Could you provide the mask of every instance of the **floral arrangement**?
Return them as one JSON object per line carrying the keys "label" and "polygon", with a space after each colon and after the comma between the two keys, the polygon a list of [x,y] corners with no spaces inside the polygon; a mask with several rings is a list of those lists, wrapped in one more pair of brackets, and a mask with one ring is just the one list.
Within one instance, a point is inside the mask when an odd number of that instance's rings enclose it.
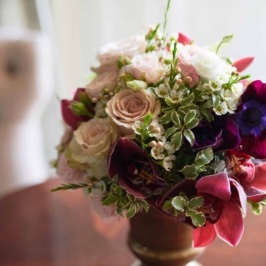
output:
{"label": "floral arrangement", "polygon": [[266,180],[264,159],[266,159],[266,85],[259,80],[251,82],[249,75],[240,74],[253,60],[252,56],[235,61],[219,56],[220,47],[232,40],[233,35],[224,37],[218,44],[207,48],[198,46],[191,38],[181,33],[166,37],[166,16],[161,34],[159,25],[148,30],[145,34],[133,36],[125,40],[108,44],[100,49],[97,57],[100,64],[92,69],[96,75],[85,88],[78,88],[72,100],[61,100],[61,107],[63,118],[66,124],[66,131],[58,147],[57,172],[64,179],[64,184],[53,191],[81,188],[91,195],[91,201],[96,210],[103,218],[118,215],[130,218],[140,211],[153,207],[164,214],[189,224],[194,228],[194,247],[208,246],[218,236],[232,246],[236,246],[241,238],[244,228],[243,218],[246,214],[246,203],[250,204],[258,215],[266,204]]}

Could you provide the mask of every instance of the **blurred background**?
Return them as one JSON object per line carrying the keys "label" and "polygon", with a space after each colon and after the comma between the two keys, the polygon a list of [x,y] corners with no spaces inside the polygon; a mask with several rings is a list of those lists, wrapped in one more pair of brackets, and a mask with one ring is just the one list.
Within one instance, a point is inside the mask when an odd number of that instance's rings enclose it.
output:
{"label": "blurred background", "polygon": [[[118,40],[141,32],[148,28],[151,24],[155,25],[163,19],[164,7],[167,1],[156,0],[5,0],[0,0],[0,183],[0,197],[23,187],[43,182],[47,179],[55,176],[54,171],[50,169],[49,162],[57,157],[55,148],[63,132],[63,125],[61,120],[59,99],[72,96],[73,91],[78,87],[84,87],[88,81],[91,65],[95,64],[96,53],[99,47],[108,42]],[[265,61],[266,57],[266,4],[265,0],[252,1],[248,0],[200,0],[172,0],[172,5],[169,13],[168,28],[169,33],[181,31],[189,34],[199,44],[203,46],[213,44],[224,36],[234,33],[236,37],[230,45],[223,50],[227,56],[237,59],[247,56],[255,56],[256,60],[246,72],[252,74],[253,79],[260,79],[266,81]]]}

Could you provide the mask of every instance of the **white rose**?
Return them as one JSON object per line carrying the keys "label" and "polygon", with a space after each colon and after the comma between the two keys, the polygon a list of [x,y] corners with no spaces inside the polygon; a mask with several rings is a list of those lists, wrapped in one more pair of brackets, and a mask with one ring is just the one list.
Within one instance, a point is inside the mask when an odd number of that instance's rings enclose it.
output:
{"label": "white rose", "polygon": [[102,160],[107,157],[110,147],[115,141],[118,137],[115,124],[113,123],[111,119],[106,119],[94,118],[87,122],[82,123],[76,131],[74,131],[74,135],[69,145],[70,155],[71,153],[71,159],[81,164],[98,162]]}
{"label": "white rose", "polygon": [[148,84],[151,83],[155,84],[159,82],[161,80],[164,73],[164,69],[160,62],[159,61],[159,57],[154,53],[149,53],[147,54],[143,54],[134,56],[132,60],[130,65],[127,65],[122,68],[121,72],[127,72],[134,76],[136,80],[145,80]]}
{"label": "white rose", "polygon": [[98,59],[102,65],[111,64],[117,64],[117,61],[120,54],[124,55],[130,58],[137,54],[144,53],[146,49],[145,35],[135,35],[121,41],[110,43],[106,45],[101,48],[100,49],[97,57]]}
{"label": "white rose", "polygon": [[213,52],[209,51],[203,51],[201,52],[196,54],[192,57],[191,62],[191,63],[195,70],[197,74],[203,78],[212,80],[217,78],[218,76],[222,74],[225,69],[225,62],[218,56]]}

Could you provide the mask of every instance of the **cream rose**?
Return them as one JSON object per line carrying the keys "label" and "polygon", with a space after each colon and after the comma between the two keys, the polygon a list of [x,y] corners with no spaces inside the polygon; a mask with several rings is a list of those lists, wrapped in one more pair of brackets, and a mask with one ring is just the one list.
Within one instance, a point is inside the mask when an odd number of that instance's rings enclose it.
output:
{"label": "cream rose", "polygon": [[223,60],[213,52],[209,51],[206,50],[196,54],[192,57],[191,62],[191,63],[195,70],[197,74],[203,78],[207,79],[212,80],[218,77],[224,70],[224,68],[225,64]]}
{"label": "cream rose", "polygon": [[146,49],[145,35],[135,35],[121,41],[110,43],[106,45],[101,48],[100,49],[97,57],[101,64],[104,65],[113,64],[117,64],[118,57],[122,54],[130,58],[137,54],[144,53]]}
{"label": "cream rose", "polygon": [[88,164],[98,162],[105,158],[109,152],[110,146],[114,143],[118,136],[115,124],[113,123],[111,119],[106,119],[94,118],[87,122],[82,123],[76,131],[74,131],[74,135],[69,145],[70,155],[71,153],[71,159],[81,164]]}
{"label": "cream rose", "polygon": [[162,78],[164,73],[164,69],[159,60],[158,56],[154,53],[150,53],[146,54],[143,54],[134,56],[132,60],[130,65],[127,65],[122,68],[121,72],[127,72],[131,74],[138,80],[145,80],[148,84],[151,83],[155,84],[159,82]]}
{"label": "cream rose", "polygon": [[134,133],[132,127],[135,121],[142,121],[145,116],[150,113],[155,117],[159,114],[160,110],[160,101],[156,100],[155,95],[146,90],[143,90],[135,92],[130,89],[124,89],[115,95],[107,104],[106,111],[116,124],[127,129],[130,129],[130,133]]}
{"label": "cream rose", "polygon": [[114,90],[117,85],[117,83],[118,71],[112,71],[108,72],[104,72],[94,78],[86,87],[86,92],[90,98],[98,98],[99,96],[103,91],[103,90],[107,88],[111,92]]}

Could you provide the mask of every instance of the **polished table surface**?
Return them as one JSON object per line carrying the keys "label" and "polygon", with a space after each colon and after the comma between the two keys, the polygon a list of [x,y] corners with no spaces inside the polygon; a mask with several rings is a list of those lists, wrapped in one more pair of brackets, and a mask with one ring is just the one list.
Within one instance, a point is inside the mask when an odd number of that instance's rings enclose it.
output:
{"label": "polished table surface", "polygon": [[[128,249],[126,243],[128,224],[125,218],[118,219],[114,218],[105,222],[100,219],[92,210],[89,202],[89,198],[84,196],[81,191],[62,191],[50,194],[50,189],[61,184],[57,178],[43,184],[25,189],[0,199],[0,266],[126,266],[130,266],[135,259]],[[204,266],[266,266],[266,211],[260,216],[253,215],[249,210],[245,223],[245,230],[244,235],[238,247],[232,248],[218,239],[208,247],[200,261]]]}

